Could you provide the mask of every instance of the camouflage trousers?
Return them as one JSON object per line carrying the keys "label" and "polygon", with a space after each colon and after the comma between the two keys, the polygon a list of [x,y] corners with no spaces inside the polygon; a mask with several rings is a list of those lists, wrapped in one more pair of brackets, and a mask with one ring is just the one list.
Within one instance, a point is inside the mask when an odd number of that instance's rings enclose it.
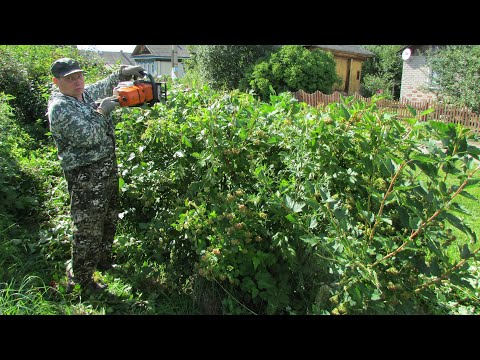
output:
{"label": "camouflage trousers", "polygon": [[96,269],[108,268],[112,263],[112,247],[118,219],[118,211],[119,191],[116,157],[113,155],[89,165],[80,167],[64,172],[70,196],[71,212],[73,223],[73,241],[71,249],[71,264],[75,280],[82,284],[90,282],[93,274]]}

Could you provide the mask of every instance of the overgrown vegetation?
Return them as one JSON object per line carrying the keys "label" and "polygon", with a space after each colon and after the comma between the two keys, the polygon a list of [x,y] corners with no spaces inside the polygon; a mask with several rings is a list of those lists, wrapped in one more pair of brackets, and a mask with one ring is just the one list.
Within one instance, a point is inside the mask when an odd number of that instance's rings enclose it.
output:
{"label": "overgrown vegetation", "polygon": [[[414,118],[400,122],[391,115],[353,99],[318,110],[299,105],[288,94],[271,98],[271,104],[257,103],[251,95],[238,92],[218,94],[206,89],[189,93],[173,92],[169,107],[150,111],[140,124],[126,114],[119,133],[126,137],[122,142],[124,176],[124,218],[134,239],[141,239],[142,253],[124,253],[125,258],[142,255],[136,263],[162,255],[162,262],[183,269],[176,274],[205,277],[224,292],[218,308],[227,313],[445,313],[452,309],[435,299],[440,293],[460,284],[467,287],[472,275],[465,266],[458,266],[447,254],[450,248],[460,246],[460,256],[465,265],[474,258],[476,236],[469,225],[454,214],[465,210],[452,197],[457,193],[470,197],[463,186],[477,186],[478,181],[468,178],[477,168],[473,157],[478,158],[478,149],[468,146],[462,129],[440,123],[419,123]],[[448,223],[466,235],[461,244],[452,241]],[[438,146],[431,135],[445,140],[443,146]],[[446,179],[455,180],[453,185],[446,187]],[[423,173],[427,180],[418,180]]]}
{"label": "overgrown vegetation", "polygon": [[0,198],[0,313],[7,314],[465,314],[479,314],[478,227],[479,149],[468,144],[474,135],[459,126],[432,121],[419,123],[420,113],[402,121],[375,105],[376,97],[368,104],[349,97],[323,108],[312,108],[298,102],[287,93],[269,96],[268,102],[261,102],[252,94],[239,91],[215,91],[208,87],[188,90],[180,83],[170,90],[167,103],[116,110],[118,154],[121,183],[121,218],[114,247],[119,266],[110,272],[94,274],[110,284],[107,293],[88,297],[76,291],[65,295],[64,262],[68,260],[71,231],[66,186],[57,161],[55,148],[48,136],[41,148],[32,147],[32,139],[19,125],[7,94],[0,98],[0,158],[2,162]]}
{"label": "overgrown vegetation", "polygon": [[188,47],[193,57],[186,62],[187,70],[187,79],[195,84],[206,85],[215,90],[230,90],[239,89],[245,91],[252,91],[267,101],[272,90],[278,93],[289,91],[294,92],[301,89],[307,92],[319,91],[331,94],[333,86],[342,79],[336,74],[334,58],[332,54],[319,49],[312,51],[306,49],[300,45],[286,45],[277,47],[260,45],[197,45]]}
{"label": "overgrown vegetation", "polygon": [[263,99],[267,101],[272,90],[278,93],[287,92],[285,91],[294,92],[301,89],[308,93],[313,93],[317,91],[330,94],[335,84],[342,81],[336,72],[335,61],[332,53],[318,49],[311,51],[300,45],[284,45],[270,55],[264,60],[257,63],[250,72],[246,74],[240,85],[240,89],[247,90],[251,89]]}
{"label": "overgrown vegetation", "polygon": [[364,61],[362,65],[361,96],[369,97],[380,92],[388,98],[398,100],[400,93],[400,87],[401,83],[403,62],[399,54],[400,49],[402,49],[403,45],[362,45],[368,50],[374,53],[375,56]]}
{"label": "overgrown vegetation", "polygon": [[427,59],[427,63],[434,75],[432,78],[432,87],[440,100],[446,103],[461,106],[465,106],[476,112],[480,112],[480,87],[478,71],[480,63],[480,45],[448,45],[434,48],[426,52]]}
{"label": "overgrown vegetation", "polygon": [[187,47],[192,57],[185,62],[188,76],[196,79],[201,82],[216,90],[230,90],[238,88],[245,75],[255,63],[275,50],[274,46],[268,45],[191,45]]}

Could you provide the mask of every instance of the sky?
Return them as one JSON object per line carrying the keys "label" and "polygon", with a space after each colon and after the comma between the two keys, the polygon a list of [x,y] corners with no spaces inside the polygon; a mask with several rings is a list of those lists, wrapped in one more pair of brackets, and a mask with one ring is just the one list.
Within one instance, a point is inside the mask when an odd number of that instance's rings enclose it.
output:
{"label": "sky", "polygon": [[125,52],[132,53],[136,45],[77,45],[79,49],[95,49],[101,51],[117,51],[117,52],[121,50]]}

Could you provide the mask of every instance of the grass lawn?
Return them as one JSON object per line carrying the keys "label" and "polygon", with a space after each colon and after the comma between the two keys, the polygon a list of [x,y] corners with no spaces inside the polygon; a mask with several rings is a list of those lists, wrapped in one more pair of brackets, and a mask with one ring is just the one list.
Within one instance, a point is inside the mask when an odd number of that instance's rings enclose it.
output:
{"label": "grass lawn", "polygon": [[[480,201],[463,196],[458,194],[453,201],[456,202],[470,213],[466,214],[458,212],[454,212],[454,215],[463,220],[470,229],[476,234],[478,241],[480,241]],[[445,226],[451,229],[453,234],[458,240],[450,246],[449,253],[453,261],[457,261],[460,259],[459,255],[458,244],[470,243],[470,237],[446,221]],[[477,171],[470,180],[468,185],[464,190],[477,199],[480,199],[480,171]],[[453,185],[460,185],[462,184],[451,175],[446,182],[447,188]],[[421,173],[418,178],[427,181],[427,176]],[[473,249],[477,249],[479,247],[478,243],[473,245]]]}
{"label": "grass lawn", "polygon": [[[471,214],[470,216],[466,216],[465,219],[472,229],[477,235],[480,240],[480,201],[476,201],[472,199],[467,198],[463,196],[457,196],[456,201],[468,210]],[[480,182],[476,184],[470,187],[467,187],[466,191],[478,199],[480,199]],[[474,180],[480,181],[480,172],[478,171],[473,177]]]}

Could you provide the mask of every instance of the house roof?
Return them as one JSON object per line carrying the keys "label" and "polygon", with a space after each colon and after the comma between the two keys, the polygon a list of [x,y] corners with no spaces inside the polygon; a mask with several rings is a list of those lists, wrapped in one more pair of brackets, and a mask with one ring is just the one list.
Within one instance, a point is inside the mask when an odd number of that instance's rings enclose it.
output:
{"label": "house roof", "polygon": [[[171,58],[172,52],[172,45],[136,45],[136,46],[132,53],[132,57],[135,58],[153,56],[163,58]],[[176,45],[177,57],[180,58],[189,58],[190,56],[186,45]]]}
{"label": "house roof", "polygon": [[[305,45],[306,47],[319,48],[336,53],[338,55],[347,55],[359,57],[364,59],[375,56],[375,54],[359,45]],[[151,56],[163,58],[171,58],[172,49],[172,45],[136,45],[136,46],[131,55],[134,58],[149,57]],[[190,54],[186,45],[176,45],[177,49],[177,58],[189,58]]]}
{"label": "house roof", "polygon": [[131,57],[131,53],[127,53],[122,51],[118,52],[108,51],[98,51],[99,55],[105,60],[106,64],[115,64],[118,62],[123,65],[135,65],[135,60]]}
{"label": "house roof", "polygon": [[360,45],[304,45],[312,48],[319,48],[323,50],[330,51],[339,55],[351,55],[366,59],[367,58],[374,57],[375,55],[374,53],[366,49]]}

